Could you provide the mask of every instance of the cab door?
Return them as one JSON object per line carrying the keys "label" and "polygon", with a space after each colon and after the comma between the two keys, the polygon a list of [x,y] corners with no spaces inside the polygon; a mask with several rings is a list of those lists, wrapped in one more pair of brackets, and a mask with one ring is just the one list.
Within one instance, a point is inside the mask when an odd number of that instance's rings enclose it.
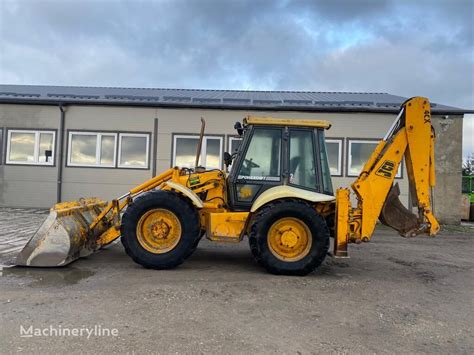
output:
{"label": "cab door", "polygon": [[244,138],[228,179],[228,190],[230,198],[230,203],[233,210],[248,211],[256,198],[264,191],[272,187],[284,184],[283,178],[284,164],[285,148],[283,142],[283,128],[279,127],[263,126],[254,126],[245,132]]}
{"label": "cab door", "polygon": [[314,131],[306,129],[290,129],[289,138],[289,185],[293,185],[296,187],[313,190],[319,190],[318,172],[316,166],[314,136]]}
{"label": "cab door", "polygon": [[288,151],[288,185],[324,194],[333,195],[332,183],[330,173],[325,144],[324,132],[322,129],[302,128],[289,128]]}

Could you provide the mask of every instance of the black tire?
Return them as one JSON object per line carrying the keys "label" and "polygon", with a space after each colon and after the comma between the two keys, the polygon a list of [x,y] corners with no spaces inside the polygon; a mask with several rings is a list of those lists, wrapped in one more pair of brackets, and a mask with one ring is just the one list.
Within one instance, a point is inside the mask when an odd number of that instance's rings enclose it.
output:
{"label": "black tire", "polygon": [[335,230],[335,213],[333,213],[326,216],[325,220],[329,230],[330,236],[332,238],[336,237],[335,236],[336,231]]}
{"label": "black tire", "polygon": [[[174,192],[158,190],[145,193],[134,200],[127,208],[122,217],[121,234],[121,240],[127,254],[137,263],[147,268],[156,269],[168,269],[176,267],[182,263],[195,251],[200,235],[200,223],[198,213],[192,204]],[[162,254],[150,252],[143,247],[137,238],[137,225],[141,217],[147,212],[155,208],[165,209],[171,211],[178,219],[181,225],[182,232],[181,237],[177,245],[171,250]]]}
{"label": "black tire", "polygon": [[[291,199],[279,200],[268,204],[258,211],[253,222],[249,236],[249,243],[252,254],[258,263],[271,273],[281,275],[292,275],[303,276],[308,274],[320,266],[327,254],[329,247],[329,230],[324,218],[317,213],[313,207],[303,201]],[[272,252],[268,244],[268,231],[273,224],[280,219],[289,217],[295,218],[305,223],[311,233],[312,243],[309,251],[307,255],[301,259],[296,261],[284,261],[276,257]]]}
{"label": "black tire", "polygon": [[205,234],[206,232],[202,230],[201,230],[199,234],[199,237],[196,239],[194,244],[193,247],[191,254],[194,253],[194,252],[197,248],[199,243]]}

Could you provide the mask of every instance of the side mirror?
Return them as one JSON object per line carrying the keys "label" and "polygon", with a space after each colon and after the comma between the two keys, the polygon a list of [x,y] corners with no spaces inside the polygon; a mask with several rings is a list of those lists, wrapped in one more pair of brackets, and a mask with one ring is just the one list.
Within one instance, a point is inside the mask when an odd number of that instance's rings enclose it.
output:
{"label": "side mirror", "polygon": [[241,122],[237,121],[234,126],[234,129],[236,129],[239,136],[242,136],[243,132],[243,128]]}
{"label": "side mirror", "polygon": [[224,152],[224,164],[226,167],[227,169],[231,164],[232,166],[232,159],[233,161],[231,154],[227,152]]}

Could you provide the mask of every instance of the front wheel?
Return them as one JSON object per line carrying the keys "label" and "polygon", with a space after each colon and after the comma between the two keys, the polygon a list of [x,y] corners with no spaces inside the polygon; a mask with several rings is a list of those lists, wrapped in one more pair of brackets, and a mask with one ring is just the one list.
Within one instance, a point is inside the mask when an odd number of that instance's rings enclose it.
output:
{"label": "front wheel", "polygon": [[250,248],[256,260],[270,272],[274,274],[291,275],[306,275],[311,272],[322,263],[328,251],[329,245],[329,231],[324,218],[319,215],[311,205],[299,200],[279,200],[263,207],[256,215],[249,236]]}
{"label": "front wheel", "polygon": [[127,254],[137,263],[147,268],[160,269],[174,268],[180,264],[193,253],[200,235],[200,226],[198,214],[194,207],[188,202],[175,193],[168,191],[159,190],[146,193],[140,196],[128,206],[122,218],[121,233],[121,240]]}

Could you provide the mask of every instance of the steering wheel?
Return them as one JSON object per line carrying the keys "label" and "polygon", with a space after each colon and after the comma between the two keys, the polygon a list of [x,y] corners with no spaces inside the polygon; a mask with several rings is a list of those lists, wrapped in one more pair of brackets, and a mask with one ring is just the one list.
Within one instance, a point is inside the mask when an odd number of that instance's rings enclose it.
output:
{"label": "steering wheel", "polygon": [[255,163],[250,159],[244,159],[244,161],[246,164],[246,168],[250,168],[248,169],[254,168],[258,168],[261,166]]}

